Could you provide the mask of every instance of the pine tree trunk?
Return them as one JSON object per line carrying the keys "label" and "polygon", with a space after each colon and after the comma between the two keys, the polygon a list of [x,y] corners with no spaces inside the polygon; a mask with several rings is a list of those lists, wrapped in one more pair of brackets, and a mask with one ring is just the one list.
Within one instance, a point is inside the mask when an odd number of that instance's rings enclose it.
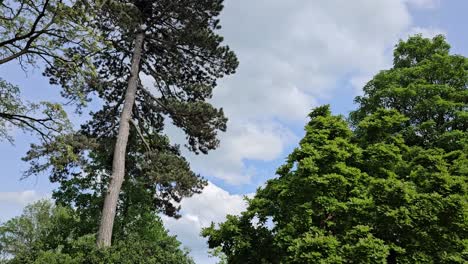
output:
{"label": "pine tree trunk", "polygon": [[114,151],[112,169],[112,173],[108,189],[105,198],[101,219],[97,242],[98,247],[107,247],[111,246],[111,243],[113,227],[119,195],[124,180],[125,170],[126,151],[129,134],[132,111],[136,96],[137,88],[139,80],[140,63],[142,54],[144,39],[144,32],[139,32],[136,36],[135,40],[129,81],[126,91],[124,105],[121,114],[118,133]]}

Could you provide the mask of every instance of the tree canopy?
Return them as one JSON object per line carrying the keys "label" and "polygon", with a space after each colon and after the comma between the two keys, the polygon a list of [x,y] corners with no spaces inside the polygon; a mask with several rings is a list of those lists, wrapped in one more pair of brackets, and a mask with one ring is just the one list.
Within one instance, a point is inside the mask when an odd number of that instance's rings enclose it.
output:
{"label": "tree canopy", "polygon": [[465,57],[449,54],[449,45],[442,36],[427,39],[417,35],[397,44],[394,53],[394,67],[377,74],[364,88],[364,95],[356,98],[359,108],[351,113],[349,123],[342,116],[332,116],[328,106],[318,107],[310,113],[311,121],[305,126],[306,135],[277,172],[278,177],[268,181],[265,187],[259,189],[242,216],[229,216],[227,221],[217,226],[213,225],[203,231],[211,248],[220,248],[230,263],[466,263],[468,259],[468,182],[468,119],[468,61]]}
{"label": "tree canopy", "polygon": [[[95,247],[95,235],[81,233],[83,225],[89,225],[88,221],[83,222],[73,209],[69,207],[55,206],[49,201],[43,200],[27,206],[22,215],[14,218],[0,225],[0,263],[17,264],[31,263],[38,264],[55,263],[70,264],[93,263],[119,263],[174,264],[190,264],[194,263],[186,251],[180,248],[180,243],[165,230],[159,217],[153,214],[144,214],[140,219],[133,219],[132,223],[128,223],[125,232],[118,232],[118,242],[111,248],[100,250]],[[99,224],[95,221],[94,225]]]}

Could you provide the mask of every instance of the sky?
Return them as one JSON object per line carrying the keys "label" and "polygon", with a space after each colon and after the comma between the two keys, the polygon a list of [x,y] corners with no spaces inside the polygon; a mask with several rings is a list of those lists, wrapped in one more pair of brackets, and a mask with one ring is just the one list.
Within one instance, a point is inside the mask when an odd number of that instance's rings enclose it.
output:
{"label": "sky", "polygon": [[[303,135],[303,127],[307,120],[307,115],[314,107],[329,103],[334,113],[346,115],[356,107],[353,103],[353,98],[361,93],[363,85],[379,71],[391,67],[393,47],[398,41],[418,32],[428,37],[444,33],[452,47],[452,53],[468,56],[468,34],[466,34],[468,1],[464,0],[287,0],[225,0],[225,8],[220,18],[223,27],[220,33],[225,37],[225,41],[237,54],[240,64],[236,74],[221,80],[214,93],[212,104],[223,108],[229,119],[227,132],[220,135],[221,143],[219,148],[207,155],[193,155],[184,149],[184,154],[190,162],[193,170],[208,179],[210,183],[201,194],[182,201],[182,218],[177,220],[162,216],[166,227],[189,249],[197,263],[216,263],[215,259],[209,257],[205,240],[199,236],[200,230],[212,222],[221,223],[227,214],[238,214],[245,209],[244,196],[250,196],[269,179],[275,177],[275,169],[281,165]],[[12,130],[16,143],[0,142],[0,223],[20,214],[25,205],[41,198],[47,198],[56,186],[50,184],[46,175],[19,180],[28,165],[20,160],[34,140],[33,136]],[[51,87],[38,69],[29,69],[26,74],[13,64],[0,66],[0,77],[21,86],[23,97],[35,102],[43,100],[62,102],[58,87]],[[169,126],[166,131],[174,143],[183,143],[184,136],[177,130]],[[77,124],[87,117],[72,114],[71,119]]]}

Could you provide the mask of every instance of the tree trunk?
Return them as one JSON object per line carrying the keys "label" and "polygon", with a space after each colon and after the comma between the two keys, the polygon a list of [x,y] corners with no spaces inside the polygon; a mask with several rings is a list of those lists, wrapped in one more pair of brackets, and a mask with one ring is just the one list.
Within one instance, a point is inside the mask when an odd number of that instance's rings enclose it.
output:
{"label": "tree trunk", "polygon": [[108,189],[105,198],[101,219],[97,242],[98,247],[109,247],[111,243],[113,227],[119,195],[124,180],[125,170],[126,151],[130,127],[129,121],[130,122],[132,115],[132,111],[135,100],[139,78],[140,64],[142,54],[144,39],[144,32],[138,32],[135,39],[129,82],[126,91],[124,104],[119,123],[119,129],[114,151],[112,169],[112,173]]}

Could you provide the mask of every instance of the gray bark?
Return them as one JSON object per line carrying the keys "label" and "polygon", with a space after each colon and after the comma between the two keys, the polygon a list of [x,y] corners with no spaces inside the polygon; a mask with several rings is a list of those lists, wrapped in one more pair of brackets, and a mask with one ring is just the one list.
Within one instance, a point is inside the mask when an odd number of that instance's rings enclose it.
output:
{"label": "gray bark", "polygon": [[144,32],[138,32],[135,39],[129,82],[126,91],[124,104],[119,123],[119,129],[114,151],[112,169],[112,173],[108,189],[105,198],[98,235],[97,243],[98,247],[107,247],[111,246],[111,242],[114,222],[119,195],[124,180],[125,170],[126,149],[128,141],[130,126],[130,121],[132,117],[132,111],[136,96],[139,79],[140,63],[142,55],[143,45],[145,36]]}

